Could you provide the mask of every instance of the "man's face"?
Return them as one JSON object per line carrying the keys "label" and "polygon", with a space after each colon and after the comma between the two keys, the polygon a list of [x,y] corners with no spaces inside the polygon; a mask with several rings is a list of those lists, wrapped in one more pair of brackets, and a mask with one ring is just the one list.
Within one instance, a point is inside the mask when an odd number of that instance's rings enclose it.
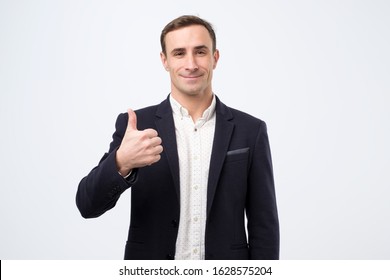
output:
{"label": "man's face", "polygon": [[166,70],[170,73],[172,94],[182,94],[192,96],[197,96],[212,93],[211,84],[213,71],[216,67],[219,56],[218,49],[213,54],[212,47],[212,40],[206,28],[200,25],[192,25],[168,33],[165,38],[166,54],[161,53],[161,59]]}

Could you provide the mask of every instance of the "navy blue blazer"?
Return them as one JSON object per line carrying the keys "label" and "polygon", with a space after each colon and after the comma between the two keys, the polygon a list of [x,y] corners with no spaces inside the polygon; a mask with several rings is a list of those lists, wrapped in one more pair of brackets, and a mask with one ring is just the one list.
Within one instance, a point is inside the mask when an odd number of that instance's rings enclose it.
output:
{"label": "navy blue blazer", "polygon": [[[207,216],[205,234],[205,259],[279,259],[279,227],[272,166],[270,150],[265,122],[239,111],[228,107],[217,98],[216,107],[216,126],[209,173],[207,195]],[[94,169],[80,181],[76,197],[76,202],[82,216],[86,218],[98,217],[114,206],[122,193],[131,187],[131,217],[124,259],[173,259],[175,255],[175,246],[180,220],[180,194],[179,167],[174,122],[169,98],[160,104],[136,111],[138,130],[154,128],[162,139],[163,150],[160,161],[152,165],[134,170],[131,176],[126,180],[118,174],[114,155],[120,145],[127,126],[128,114],[119,114],[116,123],[116,128],[109,150]],[[247,218],[247,235],[245,228],[245,214]]]}

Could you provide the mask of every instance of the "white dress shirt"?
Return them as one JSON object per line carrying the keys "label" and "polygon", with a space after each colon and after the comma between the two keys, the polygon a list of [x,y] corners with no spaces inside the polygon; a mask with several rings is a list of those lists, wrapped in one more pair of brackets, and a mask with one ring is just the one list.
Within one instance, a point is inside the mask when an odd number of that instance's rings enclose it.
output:
{"label": "white dress shirt", "polygon": [[179,161],[180,179],[180,218],[176,248],[175,259],[181,259],[194,260],[205,259],[205,234],[206,218],[207,196],[207,187],[211,154],[214,136],[215,126],[215,111],[216,101],[215,95],[209,108],[205,110],[201,118],[194,123],[187,110],[182,106],[170,95],[170,101],[173,112]]}

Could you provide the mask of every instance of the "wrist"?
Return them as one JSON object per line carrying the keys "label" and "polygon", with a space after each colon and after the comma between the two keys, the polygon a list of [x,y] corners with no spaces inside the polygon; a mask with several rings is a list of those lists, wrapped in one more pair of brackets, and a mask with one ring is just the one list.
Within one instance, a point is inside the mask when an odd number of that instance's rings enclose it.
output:
{"label": "wrist", "polygon": [[121,157],[121,155],[119,149],[118,149],[116,153],[116,165],[118,173],[123,177],[126,178],[131,174],[133,168],[125,166],[122,162]]}
{"label": "wrist", "polygon": [[118,174],[124,178],[125,179],[126,179],[132,174],[132,170],[130,170],[130,171],[126,173],[121,173],[123,172],[118,171]]}

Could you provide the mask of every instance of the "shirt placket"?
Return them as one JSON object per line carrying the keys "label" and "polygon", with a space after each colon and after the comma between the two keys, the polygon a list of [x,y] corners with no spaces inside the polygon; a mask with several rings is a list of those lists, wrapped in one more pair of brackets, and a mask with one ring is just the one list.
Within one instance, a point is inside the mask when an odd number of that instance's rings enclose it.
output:
{"label": "shirt placket", "polygon": [[191,221],[193,230],[193,239],[191,243],[192,247],[192,259],[200,259],[201,251],[201,209],[202,205],[201,190],[202,185],[201,176],[201,140],[199,128],[199,125],[194,125],[192,133],[193,140],[192,155],[192,168],[191,172],[192,182],[191,195],[192,213]]}

